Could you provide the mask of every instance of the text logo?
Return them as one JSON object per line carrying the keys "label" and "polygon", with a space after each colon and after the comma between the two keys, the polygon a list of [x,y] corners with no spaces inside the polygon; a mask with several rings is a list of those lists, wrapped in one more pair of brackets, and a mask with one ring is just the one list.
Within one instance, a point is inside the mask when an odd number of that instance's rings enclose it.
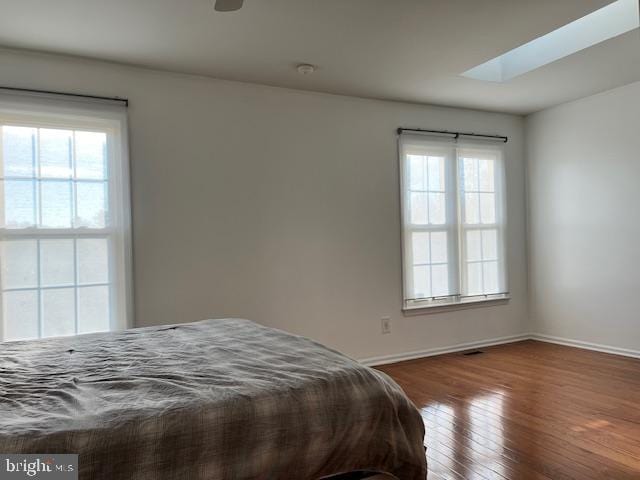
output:
{"label": "text logo", "polygon": [[49,480],[78,480],[78,455],[74,454],[0,454],[0,480],[16,480],[20,479]]}

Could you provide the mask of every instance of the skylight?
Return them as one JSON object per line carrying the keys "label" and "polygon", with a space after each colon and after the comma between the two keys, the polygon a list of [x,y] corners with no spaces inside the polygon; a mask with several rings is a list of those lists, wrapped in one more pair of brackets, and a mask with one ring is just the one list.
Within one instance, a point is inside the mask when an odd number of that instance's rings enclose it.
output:
{"label": "skylight", "polygon": [[618,0],[581,18],[473,68],[463,73],[462,76],[479,80],[498,82],[505,82],[523,74],[587,48],[640,27],[640,17],[638,0]]}

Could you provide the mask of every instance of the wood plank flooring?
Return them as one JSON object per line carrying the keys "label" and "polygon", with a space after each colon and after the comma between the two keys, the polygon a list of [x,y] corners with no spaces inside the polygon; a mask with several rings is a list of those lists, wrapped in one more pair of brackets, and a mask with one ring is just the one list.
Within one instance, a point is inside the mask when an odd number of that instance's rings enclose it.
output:
{"label": "wood plank flooring", "polygon": [[640,360],[533,341],[523,342],[482,349],[483,353],[474,355],[450,354],[377,367],[399,383],[421,411],[425,422],[429,480],[488,480],[492,479],[585,480],[593,479],[640,480]]}

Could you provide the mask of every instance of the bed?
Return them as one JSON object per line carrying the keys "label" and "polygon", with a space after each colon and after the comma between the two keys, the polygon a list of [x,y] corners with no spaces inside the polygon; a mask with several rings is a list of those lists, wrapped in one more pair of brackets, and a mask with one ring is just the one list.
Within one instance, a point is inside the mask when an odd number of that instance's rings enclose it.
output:
{"label": "bed", "polygon": [[189,479],[234,480],[310,480],[351,472],[385,472],[403,480],[425,480],[424,424],[418,411],[392,379],[316,342],[240,319],[217,319],[192,323],[134,329],[125,331],[0,344],[0,453],[78,453],[80,479],[137,480],[185,480]]}

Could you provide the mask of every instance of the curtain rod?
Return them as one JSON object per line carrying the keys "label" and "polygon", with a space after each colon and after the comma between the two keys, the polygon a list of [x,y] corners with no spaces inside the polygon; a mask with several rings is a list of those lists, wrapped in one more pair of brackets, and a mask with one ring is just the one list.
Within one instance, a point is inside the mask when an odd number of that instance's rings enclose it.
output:
{"label": "curtain rod", "polygon": [[509,137],[504,136],[484,134],[469,133],[465,132],[461,132],[442,130],[431,130],[416,128],[403,128],[401,127],[397,129],[398,136],[405,132],[431,133],[440,134],[453,135],[455,139],[461,136],[479,137],[486,138],[497,139],[501,140],[505,143],[507,143]]}
{"label": "curtain rod", "polygon": [[115,97],[111,97],[92,95],[71,93],[65,92],[42,90],[14,87],[0,86],[0,90],[4,90],[17,92],[32,93],[42,94],[63,96],[88,99],[101,100],[124,103],[125,106],[129,107],[129,101],[127,98]]}

